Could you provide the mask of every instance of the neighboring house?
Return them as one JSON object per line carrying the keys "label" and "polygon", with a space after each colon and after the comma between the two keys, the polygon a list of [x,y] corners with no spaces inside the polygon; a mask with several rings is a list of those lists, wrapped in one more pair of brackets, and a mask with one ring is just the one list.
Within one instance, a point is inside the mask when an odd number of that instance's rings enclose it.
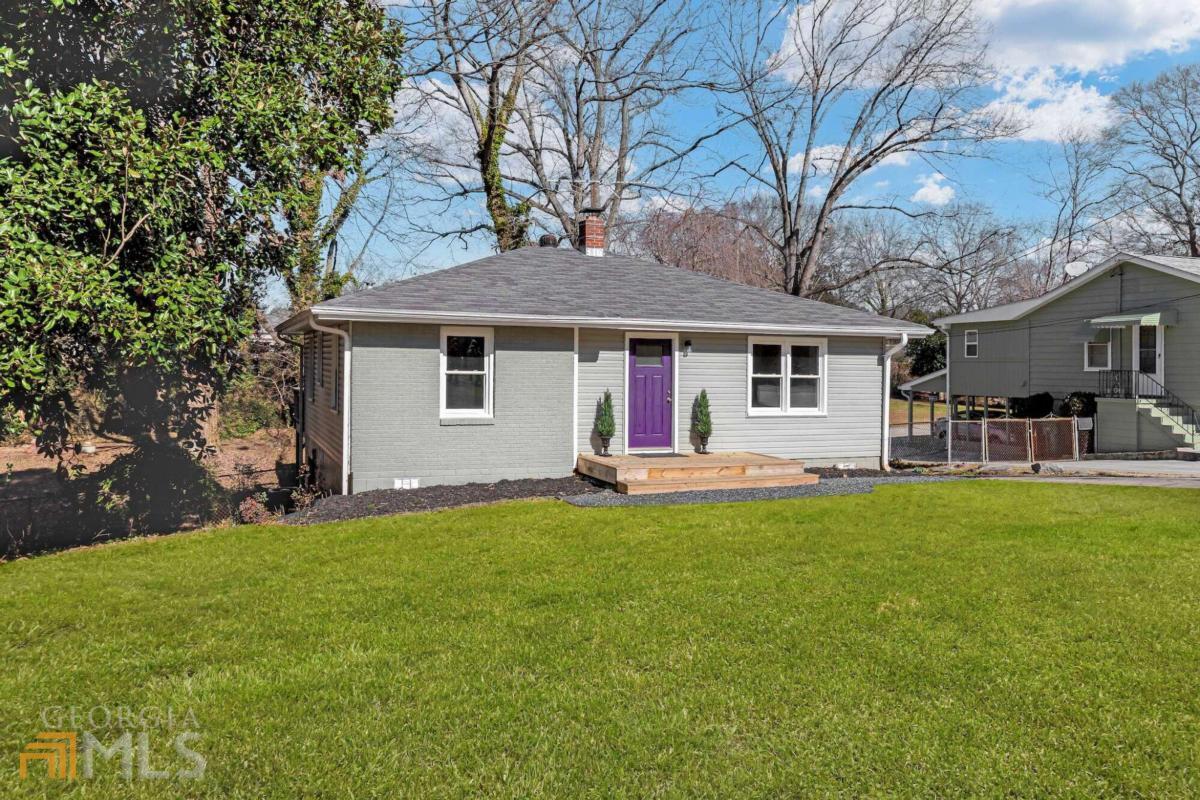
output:
{"label": "neighboring house", "polygon": [[690,432],[692,404],[702,388],[708,391],[714,431],[708,447],[714,450],[746,450],[822,464],[849,461],[876,466],[887,456],[887,375],[899,342],[931,332],[922,326],[629,258],[604,255],[602,219],[592,214],[579,222],[587,254],[551,246],[528,247],[321,303],[277,326],[281,335],[303,337],[300,442],[324,484],[342,492],[571,474],[579,453],[599,452],[593,425],[597,405],[606,390],[612,392],[617,426],[610,449],[615,453],[693,452]]}
{"label": "neighboring house", "polygon": [[938,319],[934,322],[948,333],[947,391],[955,397],[1023,398],[1047,392],[1059,400],[1076,391],[1098,395],[1096,436],[1097,452],[1147,451],[1195,446],[1197,434],[1195,408],[1200,407],[1200,258],[1190,258],[1118,254],[1066,284],[1038,298]]}

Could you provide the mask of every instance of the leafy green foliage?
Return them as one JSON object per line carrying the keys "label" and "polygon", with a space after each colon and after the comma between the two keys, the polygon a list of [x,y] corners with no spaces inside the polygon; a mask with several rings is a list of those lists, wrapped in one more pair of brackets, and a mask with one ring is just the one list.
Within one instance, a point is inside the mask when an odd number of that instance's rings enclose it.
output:
{"label": "leafy green foliage", "polygon": [[260,382],[257,375],[251,372],[244,372],[237,377],[221,400],[220,413],[221,436],[225,438],[243,438],[265,428],[278,427],[284,423],[278,404],[274,402]]}
{"label": "leafy green foliage", "polygon": [[691,429],[694,434],[702,439],[708,439],[712,433],[712,421],[709,400],[706,390],[702,389],[693,404]]}
{"label": "leafy green foliage", "polygon": [[243,341],[252,328],[254,298],[267,274],[289,273],[300,249],[287,221],[311,198],[304,178],[353,167],[371,135],[391,122],[391,98],[399,86],[401,34],[369,0],[57,0],[14,5],[0,19],[0,218],[0,407],[23,412],[47,455],[60,454],[67,443],[68,423],[79,391],[94,391],[112,399],[140,445],[170,443],[195,451],[204,446],[202,419],[240,368]]}
{"label": "leafy green foliage", "polygon": [[611,438],[615,433],[615,422],[611,392],[606,389],[603,396],[597,403],[597,407],[594,426],[597,435],[604,438]]}
{"label": "leafy green foliage", "polygon": [[946,338],[945,333],[940,330],[926,337],[911,339],[905,349],[905,356],[908,360],[910,373],[913,378],[924,376],[942,369],[946,366],[945,360]]}

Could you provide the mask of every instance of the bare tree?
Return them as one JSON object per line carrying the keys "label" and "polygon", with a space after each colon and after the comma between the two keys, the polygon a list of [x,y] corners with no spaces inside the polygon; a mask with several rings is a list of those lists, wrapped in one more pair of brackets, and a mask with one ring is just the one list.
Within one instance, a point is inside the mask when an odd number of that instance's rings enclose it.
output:
{"label": "bare tree", "polygon": [[1149,252],[1171,252],[1200,257],[1200,65],[1191,64],[1176,67],[1163,73],[1148,83],[1137,82],[1123,88],[1111,97],[1120,118],[1114,135],[1126,151],[1116,165],[1124,175],[1122,198],[1123,205],[1134,210],[1121,216],[1125,238],[1135,241],[1138,247]]}
{"label": "bare tree", "polygon": [[[747,121],[752,155],[731,159],[717,171],[734,170],[742,174],[751,190],[765,192],[778,204],[780,227],[768,234],[780,254],[787,291],[800,295],[812,294],[826,238],[836,213],[860,206],[845,199],[857,179],[886,160],[916,153],[930,159],[962,154],[981,142],[1014,132],[1012,123],[984,110],[977,92],[992,76],[983,57],[983,43],[970,0],[821,0],[785,7],[762,0],[746,3],[730,1],[722,41],[715,48],[738,102],[724,110]],[[781,43],[773,35],[781,25],[785,32]]]}
{"label": "bare tree", "polygon": [[921,279],[921,270],[928,266],[927,255],[922,249],[923,240],[914,220],[904,216],[879,212],[864,212],[842,217],[832,229],[825,246],[819,271],[821,283],[812,294],[826,300],[865,309],[887,316],[904,316],[923,305],[928,293]]}
{"label": "bare tree", "polygon": [[1041,294],[1060,285],[1068,279],[1067,266],[1076,262],[1094,260],[1108,245],[1090,231],[1102,218],[1119,192],[1118,186],[1111,180],[1112,164],[1116,151],[1112,139],[1105,137],[1097,139],[1084,131],[1068,131],[1060,142],[1059,151],[1047,159],[1045,177],[1040,180],[1043,196],[1054,205],[1054,216],[1049,222],[1046,241],[1038,248],[1036,261],[1025,274],[1022,292],[1032,296]]}
{"label": "bare tree", "polygon": [[527,203],[511,198],[502,165],[522,89],[543,43],[554,31],[555,0],[427,0],[410,8],[405,20],[414,60],[410,68],[410,85],[419,93],[431,122],[447,114],[470,133],[470,145],[464,152],[455,143],[430,139],[425,150],[426,163],[432,168],[428,183],[444,190],[441,198],[448,201],[482,194],[489,222],[437,232],[462,236],[486,229],[493,233],[499,250],[510,250],[527,243],[531,209]]}
{"label": "bare tree", "polygon": [[960,313],[1019,298],[1011,296],[1012,272],[1018,265],[1023,243],[1015,229],[1000,222],[988,208],[975,203],[962,203],[944,213],[926,218],[922,224],[920,250],[925,261],[921,279],[929,305],[954,313]]}
{"label": "bare tree", "polygon": [[610,230],[628,217],[630,202],[668,197],[683,190],[681,175],[687,157],[719,131],[682,136],[664,113],[670,101],[697,85],[700,48],[694,38],[697,28],[695,8],[685,0],[564,0],[557,9],[555,32],[538,52],[536,68],[530,70],[516,113],[523,125],[522,133],[508,139],[517,157],[507,178],[520,200],[540,212],[544,224],[574,240],[576,219],[583,208],[604,208]]}
{"label": "bare tree", "polygon": [[746,220],[763,220],[771,214],[772,208],[760,198],[716,208],[686,207],[680,210],[660,208],[643,215],[627,226],[618,227],[613,247],[664,263],[749,285],[778,289],[780,272],[775,249],[746,224]]}

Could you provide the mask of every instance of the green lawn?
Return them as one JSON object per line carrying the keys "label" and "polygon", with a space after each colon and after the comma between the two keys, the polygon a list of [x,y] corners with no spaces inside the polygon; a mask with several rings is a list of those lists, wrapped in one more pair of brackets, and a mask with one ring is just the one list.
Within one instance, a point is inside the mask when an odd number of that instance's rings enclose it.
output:
{"label": "green lawn", "polygon": [[[40,730],[46,706],[170,707],[194,712],[207,771],[202,781],[121,782],[109,761],[70,795],[84,797],[814,797],[825,796],[1196,797],[1200,781],[1200,492],[983,482],[881,488],[875,495],[715,506],[583,510],[552,502],[530,502],[310,528],[237,528],[100,547],[0,565],[1,797],[65,795],[43,776],[17,781],[17,751]],[[154,728],[150,746],[153,769],[187,767]]]}

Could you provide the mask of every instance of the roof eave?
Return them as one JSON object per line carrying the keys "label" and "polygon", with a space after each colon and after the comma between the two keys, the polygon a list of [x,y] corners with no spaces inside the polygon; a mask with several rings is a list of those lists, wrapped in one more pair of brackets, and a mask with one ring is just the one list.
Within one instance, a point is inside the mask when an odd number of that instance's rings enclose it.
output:
{"label": "roof eave", "polygon": [[904,334],[920,338],[934,333],[931,329],[911,323],[892,327],[886,326],[786,325],[688,320],[555,316],[509,314],[486,314],[471,312],[441,312],[388,309],[365,310],[328,306],[311,309],[317,321],[339,322],[348,321],[444,324],[474,323],[479,324],[551,327],[578,327],[629,330],[720,332],[889,336]]}
{"label": "roof eave", "polygon": [[297,313],[275,326],[274,330],[281,336],[300,334],[310,329],[310,322],[313,316],[312,309],[305,309]]}
{"label": "roof eave", "polygon": [[933,320],[933,324],[943,329],[949,325],[975,322],[1002,322],[1020,319],[1062,296],[1080,288],[1119,264],[1130,263],[1194,282],[1200,282],[1200,275],[1176,268],[1154,260],[1153,258],[1130,253],[1118,252],[1073,280],[1031,301],[1019,301],[1010,305],[1017,306],[1028,304],[1013,310],[1014,314],[997,316],[986,314],[990,309],[982,309],[978,311],[944,317]]}

